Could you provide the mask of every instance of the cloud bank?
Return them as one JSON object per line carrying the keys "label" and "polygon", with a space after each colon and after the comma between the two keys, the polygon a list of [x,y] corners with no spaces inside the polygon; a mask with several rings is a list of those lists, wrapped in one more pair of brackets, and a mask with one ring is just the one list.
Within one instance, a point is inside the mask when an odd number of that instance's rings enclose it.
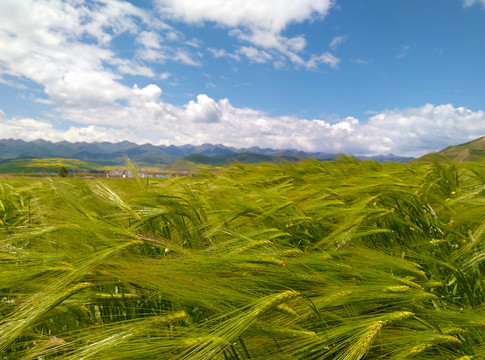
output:
{"label": "cloud bank", "polygon": [[21,138],[29,140],[41,138],[57,141],[61,140],[76,141],[115,141],[128,140],[139,143],[147,142],[169,145],[220,143],[230,146],[241,147],[257,146],[277,148],[294,148],[306,151],[339,152],[361,155],[393,154],[411,156],[418,156],[430,151],[437,151],[451,144],[459,144],[485,135],[485,112],[473,111],[460,107],[456,108],[450,104],[436,106],[429,104],[416,108],[385,110],[374,115],[363,121],[350,117],[330,122],[320,119],[305,119],[288,116],[271,117],[259,110],[234,107],[228,99],[215,100],[203,94],[179,107],[166,102],[161,97],[162,91],[157,85],[150,85],[141,89],[136,86],[132,89],[127,106],[116,105],[104,108],[81,109],[70,107],[59,108],[61,117],[78,124],[65,131],[56,130],[51,122],[31,119],[8,119],[0,112],[0,132],[4,137]]}

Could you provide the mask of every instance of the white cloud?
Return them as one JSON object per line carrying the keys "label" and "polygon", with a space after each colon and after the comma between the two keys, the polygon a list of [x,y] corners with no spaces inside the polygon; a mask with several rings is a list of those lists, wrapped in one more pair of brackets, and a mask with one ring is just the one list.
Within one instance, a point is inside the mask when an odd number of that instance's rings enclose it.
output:
{"label": "white cloud", "polygon": [[209,1],[187,0],[157,0],[161,12],[170,17],[181,19],[188,22],[198,23],[210,21],[222,24],[228,27],[243,27],[251,30],[258,29],[262,29],[274,33],[279,33],[291,23],[295,22],[298,23],[307,20],[325,16],[334,2],[330,0],[298,0],[300,1],[286,0],[273,1],[265,0],[248,0],[244,1],[234,0],[213,0]]}
{"label": "white cloud", "polygon": [[86,127],[70,127],[66,132],[58,132],[53,140],[60,139],[72,142],[110,142],[114,143],[123,141],[125,140],[134,142],[140,144],[146,143],[147,141],[137,136],[129,129],[116,129],[101,127],[91,125]]}
{"label": "white cloud", "polygon": [[139,89],[137,85],[135,84],[133,88],[133,93],[136,95],[152,101],[155,101],[160,98],[161,94],[162,94],[162,90],[156,85],[151,84],[144,88],[140,89]]}
{"label": "white cloud", "polygon": [[260,50],[254,47],[251,47],[243,46],[237,51],[241,54],[245,56],[250,60],[257,63],[263,63],[267,62],[273,58],[270,54],[263,50]]}
{"label": "white cloud", "polygon": [[347,41],[348,37],[344,35],[340,36],[334,37],[330,44],[330,48],[334,51],[336,51],[339,45]]}
{"label": "white cloud", "polygon": [[[203,65],[199,59],[195,59],[193,54],[186,49],[177,46],[173,47],[169,46],[161,46],[160,49],[144,48],[138,49],[136,54],[139,59],[150,62],[157,63],[164,63],[168,61],[173,61],[182,63],[189,66],[194,66],[199,67]],[[197,57],[201,57],[201,54],[197,54]]]}
{"label": "white cloud", "polygon": [[[83,1],[39,0],[2,0],[0,6],[0,82],[11,85],[14,79],[27,79],[41,86],[48,98],[39,101],[65,107],[109,107],[120,101],[126,101],[132,94],[131,88],[121,83],[124,75],[151,77],[157,76],[148,63],[162,63],[173,61],[190,66],[202,67],[203,63],[202,54],[193,52],[201,43],[196,39],[186,41],[182,33],[152,16],[149,12],[124,1],[114,0],[93,0],[87,6]],[[298,53],[304,50],[306,42],[303,36],[287,38],[280,34],[290,23],[303,21],[325,16],[332,4],[330,0],[303,0],[297,2],[286,0],[276,2],[258,1],[241,2],[232,0],[216,11],[211,11],[223,3],[217,0],[213,3],[183,0],[179,2],[160,2],[164,10],[188,21],[213,21],[233,28],[234,34],[239,40],[252,42],[255,46],[241,46],[237,52],[232,54],[221,50],[209,50],[216,57],[227,57],[240,61],[242,56],[258,63],[273,62],[276,67],[283,67],[287,59],[295,64],[313,68],[322,62],[334,68],[338,62],[326,55],[305,61]],[[134,37],[135,59],[123,58],[110,49],[112,39],[125,32]],[[190,10],[191,6],[202,10],[196,13]],[[229,5],[233,7],[230,11],[223,10]],[[166,79],[168,75],[162,72],[161,78]]]}
{"label": "white cloud", "polygon": [[165,80],[172,76],[172,74],[168,72],[164,72],[160,74],[159,75],[158,77],[162,80]]}
{"label": "white cloud", "polygon": [[155,75],[154,71],[150,68],[140,64],[134,61],[124,59],[114,58],[109,61],[110,64],[116,66],[118,71],[122,74],[137,75],[148,77],[154,77]]}
{"label": "white cloud", "polygon": [[[310,61],[306,61],[299,55],[297,53],[302,51],[306,45],[306,41],[303,36],[299,36],[288,38],[274,33],[268,32],[263,29],[254,29],[252,33],[245,33],[238,29],[232,29],[229,34],[237,37],[240,41],[249,42],[261,48],[259,49],[252,47],[243,46],[242,48],[249,48],[251,53],[247,57],[255,62],[264,63],[270,60],[268,56],[250,56],[256,54],[255,49],[262,54],[269,54],[268,51],[273,52],[272,58],[274,66],[277,68],[283,67],[285,60],[287,59],[298,66],[302,65],[308,67],[307,65]],[[243,49],[243,53],[247,51],[247,49]],[[258,59],[260,61],[255,61],[254,58]],[[266,60],[262,61],[264,58],[268,58]],[[311,56],[316,57],[316,55]]]}
{"label": "white cloud", "polygon": [[473,5],[477,3],[481,3],[485,8],[485,0],[463,0],[463,3],[465,7],[468,7]]}
{"label": "white cloud", "polygon": [[187,41],[185,41],[185,44],[194,48],[198,48],[197,49],[201,48],[203,43],[202,41],[195,38],[192,39]]}
{"label": "white cloud", "polygon": [[216,58],[226,57],[231,58],[237,61],[240,61],[240,57],[238,54],[234,54],[226,52],[227,51],[223,49],[219,49],[209,48],[207,50]]}
{"label": "white cloud", "polygon": [[319,63],[324,63],[331,67],[332,68],[337,69],[340,62],[340,59],[337,58],[333,55],[327,52],[324,53],[319,56],[313,55],[312,55],[311,59],[306,63],[306,67],[312,69],[317,67]]}
{"label": "white cloud", "polygon": [[450,104],[436,106],[428,104],[418,108],[387,110],[381,112],[371,117],[363,127],[361,148],[367,147],[367,153],[387,153],[391,152],[410,155],[419,155],[428,151],[438,151],[451,144],[458,144],[473,140],[485,135],[485,113],[481,111],[474,112],[462,107],[455,108]]}
{"label": "white cloud", "polygon": [[[1,0],[0,5],[0,78],[3,84],[7,82],[4,78],[28,79],[42,86],[44,92],[49,98],[41,101],[55,105],[87,107],[104,107],[129,98],[132,90],[121,82],[123,74],[149,77],[156,77],[154,70],[141,62],[140,59],[155,62],[174,61],[193,66],[201,66],[200,60],[186,49],[178,45],[166,46],[164,42],[183,39],[183,35],[155,18],[148,12],[136,7],[128,2],[115,0],[92,0],[87,6],[83,1],[37,0]],[[136,59],[128,59],[121,57],[110,49],[110,40],[123,33],[128,33],[135,37],[134,43],[139,46]],[[166,79],[169,73],[161,73],[161,78]],[[152,30],[142,32],[142,25]]]}
{"label": "white cloud", "polygon": [[299,52],[303,50],[306,46],[306,41],[304,37],[302,36],[298,36],[296,37],[290,38],[287,40],[287,44],[290,51]]}
{"label": "white cloud", "polygon": [[55,142],[64,140],[72,142],[78,142],[83,141],[88,142],[99,141],[120,142],[118,141],[128,140],[140,143],[147,142],[137,136],[129,129],[116,129],[104,127],[93,126],[77,127],[73,126],[66,130],[57,130],[50,122],[31,119],[27,118],[17,119],[7,119],[5,115],[0,109],[0,132],[4,138],[22,139],[28,141],[42,139]]}
{"label": "white cloud", "polygon": [[[265,0],[249,0],[245,1],[233,0],[213,0],[209,1],[187,0],[157,0],[161,14],[171,19],[177,19],[191,23],[214,22],[230,29],[229,33],[243,42],[248,42],[254,46],[246,48],[253,49],[255,45],[261,51],[272,49],[278,51],[292,62],[298,65],[304,65],[305,61],[298,55],[306,46],[306,41],[303,35],[288,38],[280,34],[292,23],[300,23],[304,21],[310,21],[326,16],[329,10],[334,5],[334,0],[281,0],[277,1]],[[255,51],[251,50],[251,54],[247,57],[253,61],[262,63],[269,61],[268,56],[255,55]],[[281,67],[282,61],[279,56],[273,56],[273,60],[276,67]],[[216,56],[226,56],[236,58],[227,53],[211,52]]]}
{"label": "white cloud", "polygon": [[168,60],[170,59],[170,55],[166,53],[167,46],[162,49],[159,49],[141,48],[137,50],[137,57],[145,61],[163,63]]}
{"label": "white cloud", "polygon": [[169,41],[174,42],[178,42],[184,40],[184,35],[178,31],[174,30],[170,30],[166,35],[166,39]]}
{"label": "white cloud", "polygon": [[[58,110],[58,116],[82,125],[76,127],[69,133],[55,130],[49,122],[32,120],[3,120],[4,126],[0,131],[11,136],[31,139],[39,137],[71,140],[76,136],[81,137],[92,129],[100,129],[98,140],[123,139],[138,141],[142,138],[154,143],[180,145],[184,144],[221,143],[238,147],[259,146],[277,148],[295,148],[307,151],[340,152],[369,155],[393,153],[399,155],[418,156],[429,151],[437,151],[451,144],[463,143],[485,135],[485,112],[473,111],[460,107],[456,108],[449,104],[436,106],[429,104],[417,108],[395,109],[369,113],[370,117],[362,121],[352,117],[327,121],[320,119],[304,119],[291,116],[272,117],[259,110],[234,107],[227,98],[217,101],[203,94],[181,106],[175,106],[163,100],[161,89],[154,84],[143,88],[133,87],[126,106],[117,104],[103,109],[67,107]],[[115,135],[110,136],[113,125]]]}
{"label": "white cloud", "polygon": [[173,58],[174,60],[179,61],[186,65],[199,67],[203,65],[202,64],[199,60],[193,58],[190,53],[184,50],[180,49],[178,50],[177,50]]}
{"label": "white cloud", "polygon": [[184,110],[182,114],[189,122],[198,123],[217,123],[221,121],[222,111],[220,107],[215,101],[204,94],[202,94],[197,96],[197,103],[191,100],[188,104],[184,106]]}
{"label": "white cloud", "polygon": [[[184,35],[178,31],[172,28],[168,28],[163,37],[158,33],[153,31],[143,31],[136,37],[136,43],[142,46],[135,52],[138,58],[149,62],[164,63],[169,60],[182,63],[191,66],[202,66],[201,62],[197,59],[194,58],[194,54],[192,54],[191,50],[200,48],[202,44],[200,40],[194,39],[186,41]],[[196,55],[200,57],[200,53]]]}
{"label": "white cloud", "polygon": [[246,32],[239,29],[234,29],[229,32],[229,34],[244,42],[248,42],[256,46],[266,49],[275,49],[282,52],[291,51],[296,51],[293,49],[298,49],[300,52],[306,45],[306,40],[301,36],[290,38],[282,36],[278,33],[269,32],[261,28],[256,28],[250,32]]}
{"label": "white cloud", "polygon": [[162,40],[161,36],[157,33],[152,31],[142,31],[138,36],[136,40],[137,42],[146,48],[153,49],[160,49],[160,44]]}
{"label": "white cloud", "polygon": [[[113,37],[123,32],[135,33],[138,29],[134,18],[147,23],[151,20],[146,13],[128,3],[111,0],[94,2],[88,7],[77,1],[63,2],[56,0],[35,1],[31,0],[3,0],[0,4],[0,53],[1,72],[10,76],[27,78],[43,86],[45,92],[54,103],[76,106],[101,106],[126,97],[129,93],[129,89],[119,83],[120,75],[109,68],[106,64],[114,65],[120,73],[150,76],[154,73],[148,68],[128,60],[120,59],[105,46]],[[84,36],[93,39],[89,44],[82,41]]]}

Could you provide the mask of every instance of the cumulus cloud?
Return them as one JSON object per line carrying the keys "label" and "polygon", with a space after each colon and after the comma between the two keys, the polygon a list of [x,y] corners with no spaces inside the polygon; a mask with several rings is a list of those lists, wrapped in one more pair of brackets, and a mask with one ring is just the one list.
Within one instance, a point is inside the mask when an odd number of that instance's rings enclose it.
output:
{"label": "cumulus cloud", "polygon": [[205,94],[197,95],[197,103],[191,100],[184,108],[183,114],[189,122],[199,123],[197,122],[206,123],[216,123],[221,121],[222,111],[221,107],[212,99]]}
{"label": "cumulus cloud", "polygon": [[139,89],[137,85],[135,84],[133,88],[133,93],[136,95],[152,101],[154,101],[161,97],[162,91],[157,85],[151,84],[144,88],[140,89]]}
{"label": "cumulus cloud", "polygon": [[485,113],[447,104],[437,106],[429,104],[417,108],[395,109],[372,112],[367,120],[350,117],[329,121],[322,119],[305,119],[292,116],[281,116],[273,117],[260,110],[234,107],[228,99],[215,100],[203,93],[184,105],[178,106],[166,102],[162,97],[162,91],[157,85],[149,85],[143,88],[133,87],[126,106],[116,105],[104,108],[101,113],[98,108],[84,109],[69,107],[59,109],[59,116],[75,123],[86,125],[73,128],[72,133],[63,133],[54,129],[50,123],[33,120],[20,121],[16,120],[4,121],[10,125],[2,131],[13,135],[16,123],[18,127],[16,131],[17,136],[31,139],[36,137],[73,139],[75,133],[80,138],[91,129],[101,130],[96,139],[126,139],[137,141],[142,138],[157,144],[185,144],[220,143],[238,147],[259,146],[277,148],[295,148],[307,151],[340,152],[362,155],[372,155],[393,153],[399,155],[418,156],[429,151],[437,151],[451,144],[463,143],[485,135]]}
{"label": "cumulus cloud", "polygon": [[368,122],[363,127],[361,148],[366,147],[368,153],[383,153],[396,152],[413,156],[432,151],[440,150],[450,144],[457,144],[473,140],[485,135],[485,113],[481,111],[474,112],[462,107],[455,108],[450,104],[436,106],[429,104],[418,108],[396,109],[383,111],[369,118]]}

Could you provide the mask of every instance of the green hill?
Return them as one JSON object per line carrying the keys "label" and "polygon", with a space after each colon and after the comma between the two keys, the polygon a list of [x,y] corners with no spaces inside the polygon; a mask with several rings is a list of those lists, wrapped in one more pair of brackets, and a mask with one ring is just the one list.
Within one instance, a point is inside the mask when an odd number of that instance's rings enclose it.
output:
{"label": "green hill", "polygon": [[485,159],[485,136],[472,141],[458,145],[454,146],[450,146],[436,153],[427,154],[415,160],[418,161],[429,160],[430,158],[443,156],[444,157],[451,161],[461,162],[468,161],[481,161]]}
{"label": "green hill", "polygon": [[251,164],[267,162],[298,161],[299,159],[295,157],[279,156],[273,156],[261,154],[247,153],[237,153],[239,154],[217,155],[213,155],[193,154],[185,156],[174,161],[166,166],[166,169],[171,170],[196,170],[200,164],[209,167],[226,167],[233,163],[238,162],[247,164]]}
{"label": "green hill", "polygon": [[58,169],[63,166],[65,167],[70,171],[85,171],[89,172],[96,171],[101,171],[105,169],[102,166],[76,159],[52,158],[46,159],[24,158],[19,159],[3,160],[0,161],[0,173],[7,174],[23,174],[28,175],[28,174],[51,173],[57,173]]}

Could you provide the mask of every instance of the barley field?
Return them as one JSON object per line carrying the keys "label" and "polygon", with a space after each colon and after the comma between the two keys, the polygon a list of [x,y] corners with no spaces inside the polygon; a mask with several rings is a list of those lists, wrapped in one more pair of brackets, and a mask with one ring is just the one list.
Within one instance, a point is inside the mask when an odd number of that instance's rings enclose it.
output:
{"label": "barley field", "polygon": [[0,359],[222,359],[485,359],[485,162],[454,163],[433,161],[412,164],[380,163],[343,156],[332,162],[305,161],[298,163],[250,165],[235,164],[229,169],[203,172],[199,177],[150,179],[0,178]]}

